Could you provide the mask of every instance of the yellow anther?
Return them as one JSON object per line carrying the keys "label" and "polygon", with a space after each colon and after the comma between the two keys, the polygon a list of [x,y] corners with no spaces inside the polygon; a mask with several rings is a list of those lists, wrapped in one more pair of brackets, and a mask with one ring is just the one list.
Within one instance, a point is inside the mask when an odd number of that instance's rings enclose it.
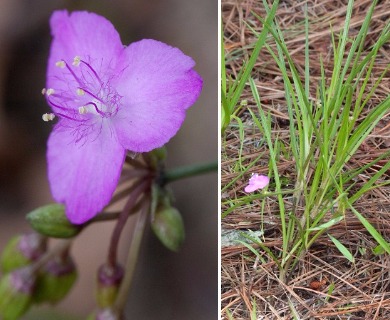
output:
{"label": "yellow anther", "polygon": [[52,121],[55,117],[56,116],[52,113],[46,113],[42,115],[42,117],[43,121],[48,122],[48,121]]}
{"label": "yellow anther", "polygon": [[79,56],[75,56],[75,57],[72,64],[75,66],[79,66],[81,59],[81,57]]}
{"label": "yellow anther", "polygon": [[60,68],[64,68],[66,64],[65,63],[63,60],[59,60],[61,61],[57,61],[55,64],[56,66]]}
{"label": "yellow anther", "polygon": [[76,90],[77,95],[81,96],[85,94],[85,91],[83,89],[79,88]]}
{"label": "yellow anther", "polygon": [[51,88],[47,89],[46,90],[46,95],[49,96],[55,93],[55,90]]}
{"label": "yellow anther", "polygon": [[79,107],[78,110],[79,114],[84,114],[88,113],[87,107],[83,106]]}

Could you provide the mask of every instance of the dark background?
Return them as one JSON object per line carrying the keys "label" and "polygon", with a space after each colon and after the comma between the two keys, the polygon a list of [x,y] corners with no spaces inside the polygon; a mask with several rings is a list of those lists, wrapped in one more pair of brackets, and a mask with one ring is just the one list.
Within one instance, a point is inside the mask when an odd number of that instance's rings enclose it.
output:
{"label": "dark background", "polygon": [[[27,212],[52,201],[47,180],[45,155],[47,138],[52,125],[41,121],[41,114],[50,111],[40,92],[45,85],[45,75],[50,43],[49,18],[53,10],[60,9],[92,11],[104,16],[112,22],[120,34],[124,44],[150,37],[179,48],[197,62],[196,69],[204,79],[203,93],[197,103],[188,111],[186,121],[176,137],[168,145],[168,163],[170,167],[217,160],[217,109],[217,87],[218,1],[200,0],[195,1],[177,0],[127,1],[123,0],[107,1],[46,1],[0,0],[0,250],[13,234],[30,230],[24,218]],[[218,296],[217,173],[204,176],[185,180],[172,184],[176,199],[176,207],[182,212],[186,227],[186,241],[180,253],[171,253],[158,242],[148,228],[141,249],[140,259],[129,298],[127,314],[130,319],[217,319]],[[84,319],[94,307],[94,279],[96,269],[104,260],[113,223],[92,225],[78,237],[72,250],[79,269],[79,281],[68,297],[57,306],[33,308],[23,319],[63,319]],[[129,236],[125,233],[121,239],[122,259],[124,263]]]}

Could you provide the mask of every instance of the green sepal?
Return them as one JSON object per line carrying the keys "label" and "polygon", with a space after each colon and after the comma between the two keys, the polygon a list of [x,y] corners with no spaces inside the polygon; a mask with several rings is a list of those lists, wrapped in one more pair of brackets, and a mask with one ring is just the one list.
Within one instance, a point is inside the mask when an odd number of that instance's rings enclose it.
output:
{"label": "green sepal", "polygon": [[36,209],[27,215],[27,219],[30,223],[33,229],[39,233],[46,236],[57,238],[70,238],[75,236],[81,231],[81,227],[70,223],[65,214],[65,209],[63,205],[59,204],[50,204]]}
{"label": "green sepal", "polygon": [[167,150],[165,146],[155,149],[148,153],[149,164],[152,168],[157,169],[158,169],[164,166],[165,161],[167,157]]}
{"label": "green sepal", "polygon": [[157,208],[151,223],[152,229],[157,237],[162,243],[166,247],[171,250],[177,252],[180,248],[184,241],[185,237],[185,232],[183,220],[179,212],[176,208],[169,206],[163,206]]}
{"label": "green sepal", "polygon": [[124,269],[119,265],[113,268],[112,266],[103,265],[98,269],[97,278],[96,297],[96,301],[98,306],[103,309],[112,307],[115,303],[124,274]]}
{"label": "green sepal", "polygon": [[168,189],[162,187],[156,183],[153,183],[151,189],[151,205],[150,214],[153,222],[157,209],[161,210],[161,208],[166,207],[171,207],[171,203],[173,198],[173,196],[172,192]]}
{"label": "green sepal", "polygon": [[118,320],[123,319],[123,318],[119,316],[117,312],[115,312],[111,309],[110,308],[106,308],[101,310],[92,312],[88,317],[87,320],[94,320],[103,319]]}
{"label": "green sepal", "polygon": [[[25,266],[29,265],[33,261],[37,259],[45,252],[46,248],[46,244],[44,240],[41,235],[35,234],[26,234],[22,235],[17,235],[11,238],[5,247],[1,255],[0,259],[0,263],[1,269],[3,273],[7,273]],[[26,245],[22,245],[23,241]]]}
{"label": "green sepal", "polygon": [[11,271],[30,264],[31,260],[24,255],[18,248],[19,243],[21,236],[19,235],[13,237],[7,244],[4,249],[1,256],[1,269],[3,273],[7,273]]}
{"label": "green sepal", "polygon": [[32,299],[32,290],[35,279],[33,275],[27,271],[27,267],[7,274],[0,280],[0,319],[5,320],[17,320],[25,313],[26,313],[31,305]]}
{"label": "green sepal", "polygon": [[94,311],[93,313],[89,314],[86,320],[95,320],[96,319],[96,315]]}
{"label": "green sepal", "polygon": [[65,298],[72,288],[77,279],[77,270],[73,262],[69,256],[65,262],[55,259],[52,260],[47,263],[43,270],[40,271],[37,277],[36,286],[34,290],[33,302],[37,304],[45,302],[52,304],[56,304]]}
{"label": "green sepal", "polygon": [[114,303],[118,294],[119,288],[120,287],[116,287],[112,286],[111,287],[107,286],[107,287],[102,286],[97,289],[96,299],[98,307],[99,306],[103,308],[112,306]]}

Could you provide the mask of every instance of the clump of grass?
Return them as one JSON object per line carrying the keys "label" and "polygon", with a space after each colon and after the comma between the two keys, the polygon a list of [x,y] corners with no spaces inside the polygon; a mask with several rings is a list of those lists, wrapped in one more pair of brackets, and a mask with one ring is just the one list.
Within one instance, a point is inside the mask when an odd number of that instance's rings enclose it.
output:
{"label": "clump of grass", "polygon": [[[241,96],[241,95],[260,52],[264,45],[268,34],[268,28],[264,28],[262,32],[258,35],[258,39],[256,43],[252,54],[248,62],[242,68],[236,79],[228,79],[225,61],[225,53],[223,39],[223,34],[221,34],[221,38],[222,42],[221,47],[221,96],[222,100],[221,117],[221,129],[223,134],[230,123],[231,119],[235,117],[236,113],[240,110],[240,106],[237,105]],[[279,0],[275,0],[265,21],[268,24],[274,19]]]}
{"label": "clump of grass", "polygon": [[[263,0],[263,4],[267,11],[267,19],[258,18],[265,27],[259,35],[253,28],[252,31],[259,39],[257,43],[264,45],[274,59],[283,78],[289,122],[290,148],[295,165],[296,178],[294,188],[286,190],[282,184],[277,162],[280,143],[271,134],[272,130],[271,115],[263,109],[260,94],[253,80],[247,76],[254,99],[257,105],[258,115],[248,109],[254,122],[263,136],[269,152],[269,169],[274,181],[274,192],[263,193],[259,195],[245,197],[238,201],[231,201],[231,207],[222,214],[225,216],[238,207],[247,204],[254,199],[276,195],[281,226],[282,240],[282,249],[277,255],[262,243],[261,239],[250,239],[270,255],[279,268],[279,280],[287,283],[289,275],[308,250],[322,234],[329,232],[329,237],[346,259],[353,261],[352,253],[328,231],[331,227],[344,222],[346,211],[352,212],[363,225],[384,252],[390,253],[390,245],[375,228],[353,205],[359,198],[372,189],[390,184],[381,178],[390,168],[389,161],[373,174],[360,189],[356,190],[356,180],[361,173],[390,157],[390,152],[386,152],[360,168],[350,169],[348,162],[382,118],[390,111],[390,96],[367,111],[367,107],[389,68],[385,69],[382,74],[373,84],[370,80],[378,52],[390,40],[390,24],[386,25],[378,40],[368,52],[363,50],[374,8],[378,1],[373,2],[357,35],[353,37],[349,33],[354,1],[348,2],[344,27],[338,34],[332,31],[333,68],[331,78],[326,77],[323,62],[320,60],[321,74],[315,97],[311,96],[309,89],[312,85],[310,76],[309,43],[309,25],[307,15],[305,21],[305,63],[302,75],[292,58],[277,22],[272,18],[275,14],[275,3],[272,8]],[[237,103],[238,99],[231,95],[226,99],[226,85],[223,89],[223,131],[227,124],[226,114],[234,114],[232,106],[228,102]],[[293,201],[293,209],[286,209],[284,198],[285,194],[291,194]],[[267,32],[271,34],[275,43],[272,47],[263,40]],[[245,86],[241,83],[234,83],[231,87],[236,89],[236,93]],[[236,81],[245,81],[243,75],[247,70],[248,63]]]}

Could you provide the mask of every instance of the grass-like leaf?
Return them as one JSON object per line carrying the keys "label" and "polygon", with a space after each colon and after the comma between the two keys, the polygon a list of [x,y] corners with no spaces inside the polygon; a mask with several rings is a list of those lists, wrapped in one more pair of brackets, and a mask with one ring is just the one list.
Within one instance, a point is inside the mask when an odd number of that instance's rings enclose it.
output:
{"label": "grass-like leaf", "polygon": [[331,240],[342,254],[343,254],[343,256],[351,262],[353,263],[356,261],[351,253],[340,241],[329,234],[328,235]]}

